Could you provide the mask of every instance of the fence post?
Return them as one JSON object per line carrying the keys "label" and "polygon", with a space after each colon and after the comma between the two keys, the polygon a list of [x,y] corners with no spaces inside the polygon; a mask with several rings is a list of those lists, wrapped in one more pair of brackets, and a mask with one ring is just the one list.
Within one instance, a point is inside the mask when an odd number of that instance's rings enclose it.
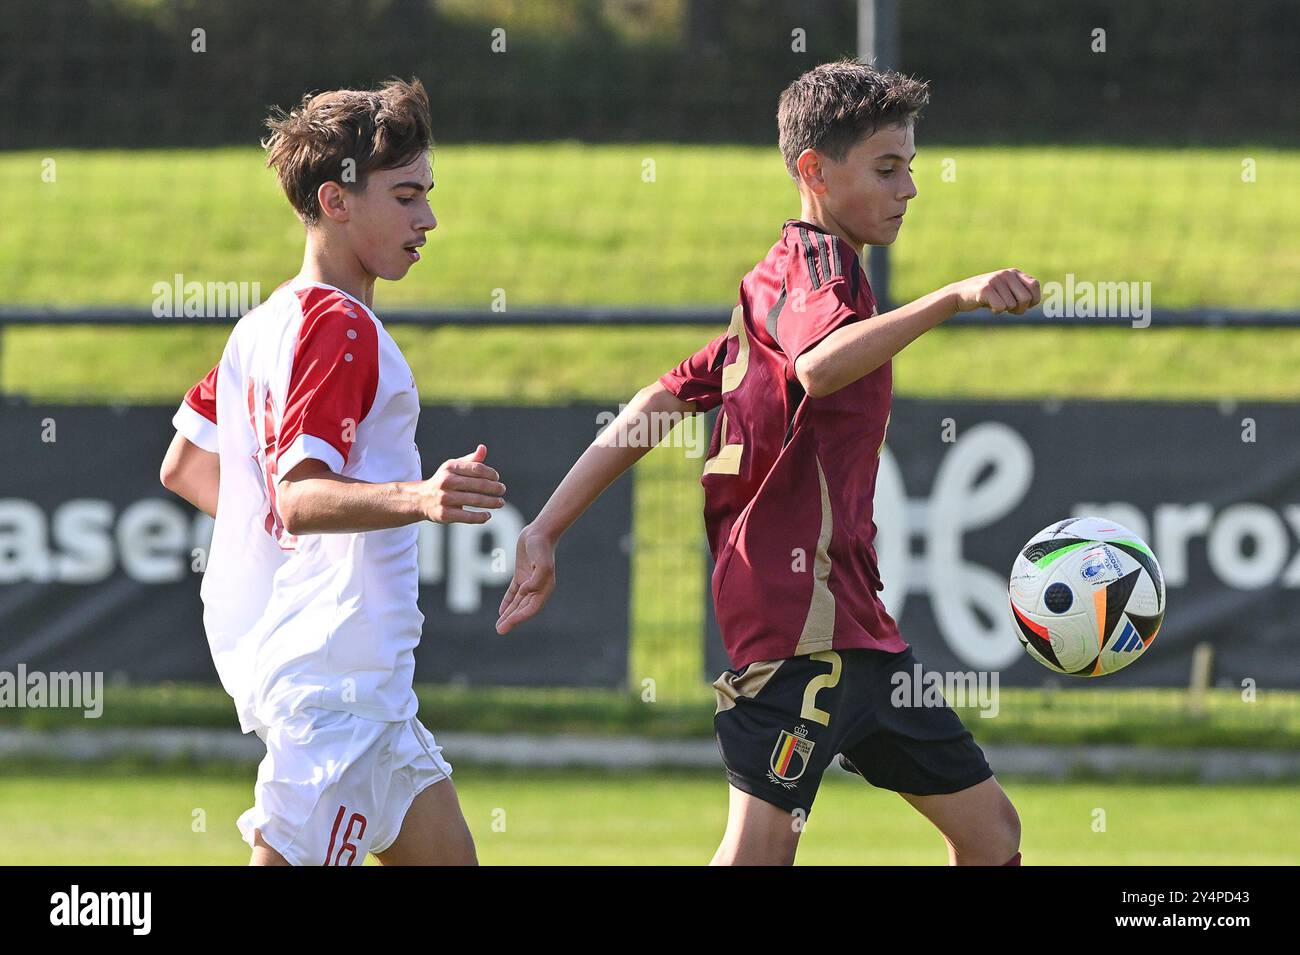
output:
{"label": "fence post", "polygon": [[1208,643],[1202,642],[1196,646],[1193,652],[1190,681],[1188,691],[1188,709],[1191,716],[1199,718],[1206,714],[1206,697],[1211,675],[1213,655],[1213,647]]}
{"label": "fence post", "polygon": [[[858,56],[881,68],[895,70],[899,68],[900,57],[899,42],[899,0],[858,0]],[[872,246],[868,252],[868,279],[880,312],[889,311],[893,306],[890,285],[888,248]]]}

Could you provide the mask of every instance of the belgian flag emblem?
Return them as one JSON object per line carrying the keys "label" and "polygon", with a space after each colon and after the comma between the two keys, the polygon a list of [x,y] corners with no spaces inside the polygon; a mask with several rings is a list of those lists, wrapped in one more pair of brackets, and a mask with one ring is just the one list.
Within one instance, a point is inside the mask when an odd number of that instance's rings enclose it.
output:
{"label": "belgian flag emblem", "polygon": [[774,775],[779,779],[786,782],[792,782],[800,778],[808,765],[808,759],[814,747],[814,742],[789,731],[781,731],[771,756],[770,767]]}

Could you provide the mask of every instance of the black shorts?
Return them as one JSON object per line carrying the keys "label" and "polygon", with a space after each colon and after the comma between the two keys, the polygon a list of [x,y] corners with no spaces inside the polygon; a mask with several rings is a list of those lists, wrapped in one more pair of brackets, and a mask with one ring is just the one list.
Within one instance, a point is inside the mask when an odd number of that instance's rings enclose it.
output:
{"label": "black shorts", "polygon": [[[914,681],[916,660],[910,648],[895,654],[868,648],[828,651],[776,661],[753,663],[738,671],[726,670],[714,684],[718,703],[714,727],[730,784],[738,789],[789,811],[810,811],[823,774],[833,757],[840,755],[843,767],[859,774],[875,787],[916,795],[953,794],[993,776],[983,752],[949,705],[911,705],[912,698],[896,690],[893,674],[903,671]],[[908,699],[908,705],[894,705],[893,699]]]}

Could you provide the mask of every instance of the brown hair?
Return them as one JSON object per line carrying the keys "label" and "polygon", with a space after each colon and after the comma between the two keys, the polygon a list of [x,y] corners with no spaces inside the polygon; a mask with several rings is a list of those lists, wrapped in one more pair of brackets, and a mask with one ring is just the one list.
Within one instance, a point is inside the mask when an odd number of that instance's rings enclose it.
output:
{"label": "brown hair", "polygon": [[276,170],[282,188],[302,221],[309,226],[317,223],[321,214],[316,192],[322,183],[333,181],[349,189],[364,190],[368,172],[404,166],[432,145],[428,94],[417,78],[408,83],[394,78],[373,91],[343,90],[305,95],[301,104],[287,113],[277,108],[265,123],[272,134],[260,143],[268,151],[267,166]]}
{"label": "brown hair", "polygon": [[781,94],[778,107],[779,144],[788,172],[797,180],[797,158],[806,149],[815,149],[836,160],[842,160],[851,147],[881,126],[913,122],[929,99],[928,83],[892,71],[880,70],[860,60],[846,59],[816,66],[791,83]]}

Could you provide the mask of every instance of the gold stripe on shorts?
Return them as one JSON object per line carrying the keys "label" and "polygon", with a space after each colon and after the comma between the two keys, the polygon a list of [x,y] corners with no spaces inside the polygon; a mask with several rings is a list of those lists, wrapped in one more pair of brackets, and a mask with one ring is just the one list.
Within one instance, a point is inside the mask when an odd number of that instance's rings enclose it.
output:
{"label": "gold stripe on shorts", "polygon": [[740,674],[727,670],[713,684],[716,693],[717,705],[715,715],[734,707],[738,697],[754,698],[773,677],[784,660],[758,662],[752,664]]}

